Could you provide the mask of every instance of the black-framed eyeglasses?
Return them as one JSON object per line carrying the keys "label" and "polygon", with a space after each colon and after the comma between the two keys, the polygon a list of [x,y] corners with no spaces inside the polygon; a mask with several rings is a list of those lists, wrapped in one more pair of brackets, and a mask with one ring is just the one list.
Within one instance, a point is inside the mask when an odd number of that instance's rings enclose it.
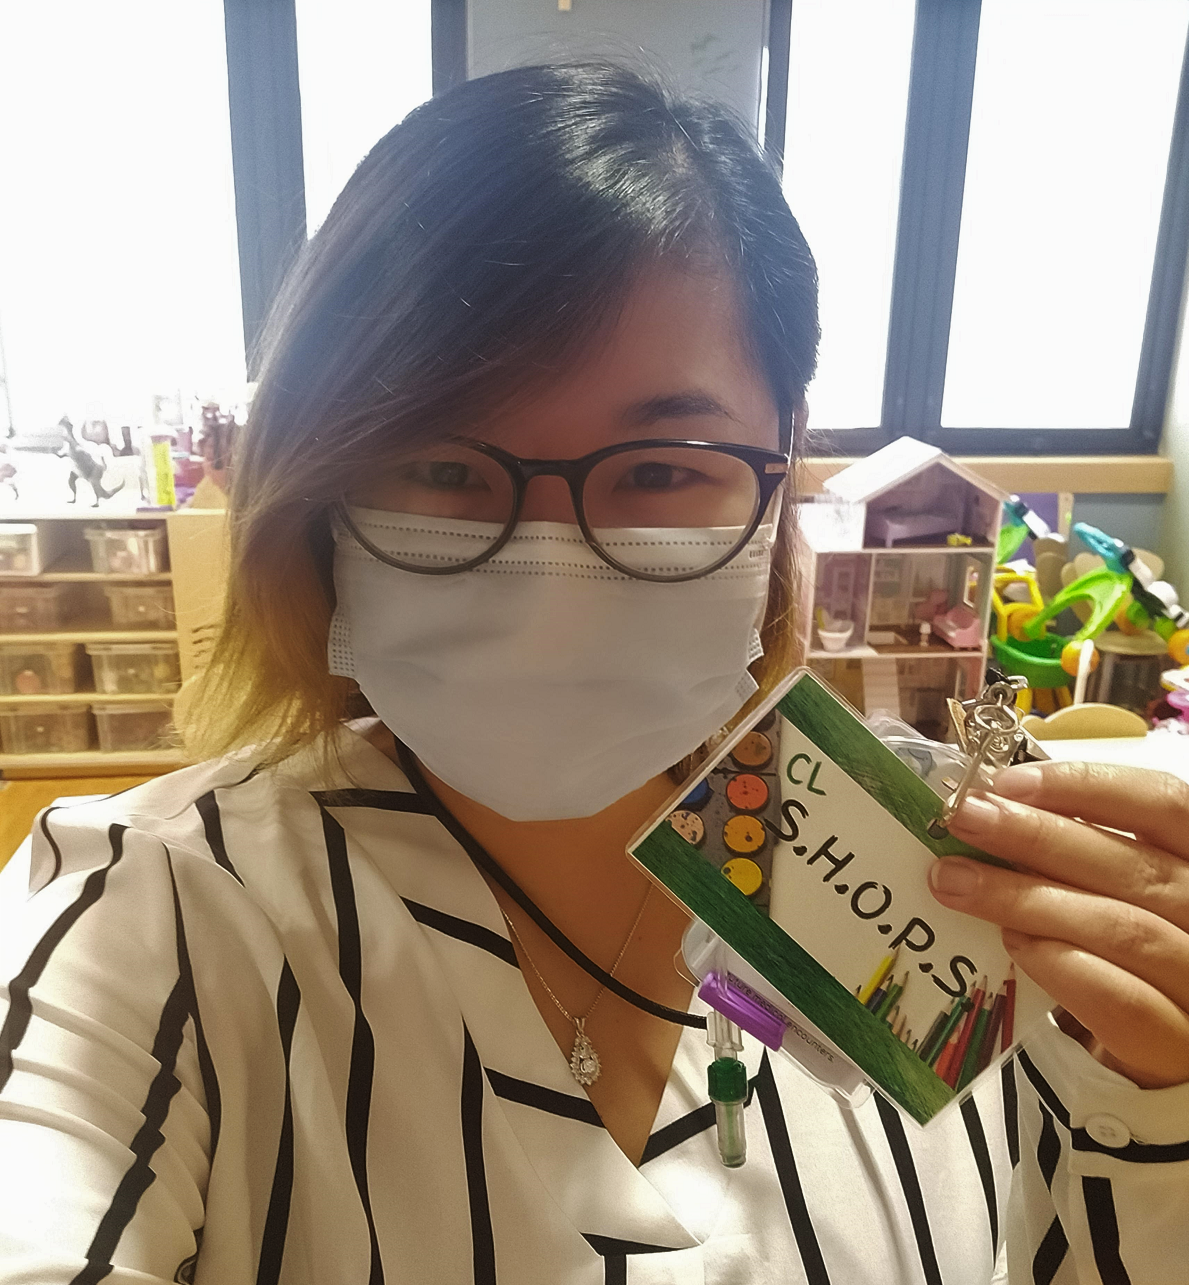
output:
{"label": "black-framed eyeglasses", "polygon": [[524,459],[483,441],[458,438],[432,444],[404,456],[368,490],[366,507],[393,515],[384,525],[384,549],[362,532],[350,512],[351,497],[337,505],[338,517],[367,553],[394,567],[422,574],[451,575],[481,566],[508,544],[518,524],[529,480],[539,476],[558,476],[566,482],[583,539],[607,565],[629,576],[649,581],[676,582],[703,577],[731,562],[755,535],[791,465],[788,453],[745,445],[663,438],[619,443],[575,459]]}

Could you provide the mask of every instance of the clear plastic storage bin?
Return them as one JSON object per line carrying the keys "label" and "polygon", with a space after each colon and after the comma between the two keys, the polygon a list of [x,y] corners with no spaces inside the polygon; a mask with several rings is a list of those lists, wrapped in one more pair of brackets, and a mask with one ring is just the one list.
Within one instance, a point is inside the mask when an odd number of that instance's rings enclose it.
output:
{"label": "clear plastic storage bin", "polygon": [[96,722],[100,749],[106,752],[144,751],[164,748],[168,741],[171,729],[171,710],[169,705],[162,703],[128,705],[95,703],[92,707]]}
{"label": "clear plastic storage bin", "polygon": [[153,584],[114,584],[102,586],[109,602],[113,624],[118,628],[172,629],[176,624],[172,589],[169,585]]}
{"label": "clear plastic storage bin", "polygon": [[72,586],[65,584],[23,584],[0,581],[0,633],[49,631],[61,628],[67,619],[67,607]]}
{"label": "clear plastic storage bin", "polygon": [[98,573],[131,574],[152,574],[166,569],[166,540],[164,528],[158,525],[146,528],[95,526],[85,528],[84,535],[90,548],[93,570]]}
{"label": "clear plastic storage bin", "polygon": [[59,551],[58,529],[55,524],[40,525],[33,523],[0,523],[0,575],[37,575],[47,570]]}
{"label": "clear plastic storage bin", "polygon": [[72,753],[86,751],[91,745],[91,723],[87,706],[80,704],[46,704],[30,707],[0,708],[0,748],[7,754]]}
{"label": "clear plastic storage bin", "polygon": [[80,653],[76,644],[67,642],[17,643],[0,643],[0,694],[29,695],[72,693],[78,689]]}
{"label": "clear plastic storage bin", "polygon": [[179,649],[172,643],[128,643],[87,643],[86,648],[93,664],[96,692],[106,694],[139,693],[166,693],[176,691],[180,685]]}

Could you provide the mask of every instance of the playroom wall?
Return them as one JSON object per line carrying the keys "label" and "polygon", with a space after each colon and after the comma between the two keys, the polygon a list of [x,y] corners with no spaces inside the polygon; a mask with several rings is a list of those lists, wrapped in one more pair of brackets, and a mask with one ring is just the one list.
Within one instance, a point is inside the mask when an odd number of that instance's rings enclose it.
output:
{"label": "playroom wall", "polygon": [[541,0],[468,0],[468,70],[471,78],[526,63],[566,58],[607,57],[664,75],[685,91],[709,95],[729,105],[754,128],[758,115],[767,5],[764,0],[572,0],[569,12]]}

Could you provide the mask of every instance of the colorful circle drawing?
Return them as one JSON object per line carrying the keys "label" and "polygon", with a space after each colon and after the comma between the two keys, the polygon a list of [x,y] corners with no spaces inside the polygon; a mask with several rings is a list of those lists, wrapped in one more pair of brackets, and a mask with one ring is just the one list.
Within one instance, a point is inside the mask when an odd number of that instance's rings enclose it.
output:
{"label": "colorful circle drawing", "polygon": [[751,731],[744,735],[731,752],[731,757],[740,767],[755,769],[764,767],[773,758],[773,746],[769,738],[761,732]]}
{"label": "colorful circle drawing", "polygon": [[695,847],[701,846],[706,836],[705,824],[700,816],[695,812],[683,809],[677,809],[667,817],[669,823],[679,836]]}
{"label": "colorful circle drawing", "polygon": [[767,805],[770,794],[768,784],[759,776],[752,773],[741,773],[729,779],[726,788],[726,796],[730,805],[739,811],[755,813],[760,811]]}
{"label": "colorful circle drawing", "polygon": [[762,821],[758,817],[747,815],[738,815],[727,821],[723,829],[723,840],[728,850],[738,855],[749,855],[757,852],[764,847],[766,840],[766,832]]}
{"label": "colorful circle drawing", "polygon": [[732,884],[749,897],[755,894],[762,886],[763,874],[757,863],[746,857],[736,857],[727,861],[720,869]]}

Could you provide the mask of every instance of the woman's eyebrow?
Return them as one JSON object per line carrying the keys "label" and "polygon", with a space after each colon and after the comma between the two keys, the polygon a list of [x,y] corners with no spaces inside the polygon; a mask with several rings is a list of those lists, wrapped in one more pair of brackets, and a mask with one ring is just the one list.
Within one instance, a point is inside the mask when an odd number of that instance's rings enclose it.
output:
{"label": "woman's eyebrow", "polygon": [[626,425],[633,428],[639,428],[662,420],[709,416],[735,419],[730,411],[712,395],[699,390],[693,390],[677,393],[660,395],[632,404],[623,411],[621,418]]}

